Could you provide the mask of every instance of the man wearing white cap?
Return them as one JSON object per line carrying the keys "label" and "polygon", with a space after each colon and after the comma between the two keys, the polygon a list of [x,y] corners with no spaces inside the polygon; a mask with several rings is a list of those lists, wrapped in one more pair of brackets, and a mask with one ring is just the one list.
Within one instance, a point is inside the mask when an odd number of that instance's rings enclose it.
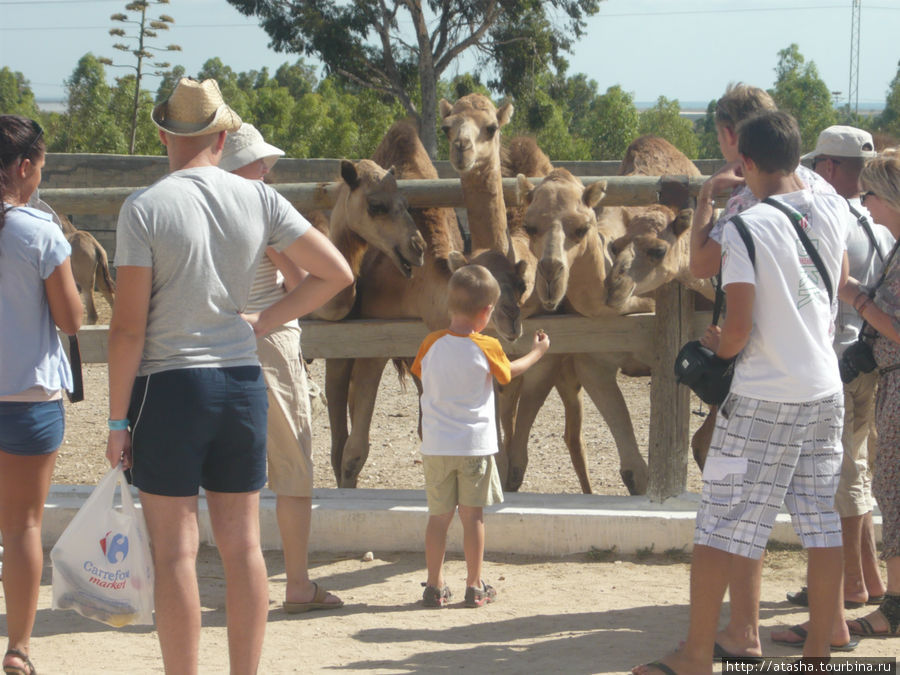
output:
{"label": "man wearing white cap", "polygon": [[[222,558],[226,580],[227,629],[231,672],[257,672],[268,610],[267,574],[259,543],[259,491],[266,481],[266,390],[256,353],[256,337],[316,308],[354,280],[341,254],[276,192],[258,181],[247,181],[217,168],[227,134],[242,125],[239,116],[225,104],[215,80],[197,81],[183,78],[167,100],[154,108],[152,118],[168,151],[170,174],[127,198],[118,218],[116,255],[118,293],[109,331],[109,431],[107,459],[131,468],[134,485],[138,488],[154,554],[156,623],[166,672],[197,673],[201,616],[196,567],[199,536],[197,520],[199,487],[204,487],[214,538]],[[260,313],[247,313],[248,294],[258,265],[270,245],[309,273],[292,291]]]}
{"label": "man wearing white cap", "polygon": [[[841,475],[835,499],[835,507],[841,516],[844,565],[844,608],[857,608],[867,603],[878,605],[885,591],[876,553],[872,509],[871,481],[868,470],[867,445],[874,418],[875,389],[878,377],[877,369],[867,373],[857,371],[850,360],[843,358],[844,351],[859,338],[863,322],[856,309],[840,301],[833,345],[841,362],[844,385],[845,415],[842,442],[844,451]],[[815,149],[800,159],[811,160],[813,169],[834,187],[847,201],[854,220],[847,243],[850,276],[869,286],[876,283],[895,242],[888,229],[875,223],[860,199],[859,177],[866,160],[876,155],[871,133],[851,126],[834,125],[820,132]],[[808,606],[808,596],[805,588],[798,592],[788,594],[788,600],[794,604]]]}
{"label": "man wearing white cap", "polygon": [[[300,351],[300,328],[297,320],[292,320],[257,339],[257,350],[267,387],[269,404],[267,435],[268,475],[269,488],[276,494],[276,514],[281,536],[287,582],[283,607],[287,614],[342,607],[344,602],[309,579],[307,551],[311,525],[313,474],[309,395],[306,372]],[[236,132],[228,134],[219,167],[250,180],[262,180],[284,152],[266,141],[254,126],[245,122]],[[301,281],[306,274],[284,255],[269,246],[256,273],[247,307],[250,312],[263,311]]]}

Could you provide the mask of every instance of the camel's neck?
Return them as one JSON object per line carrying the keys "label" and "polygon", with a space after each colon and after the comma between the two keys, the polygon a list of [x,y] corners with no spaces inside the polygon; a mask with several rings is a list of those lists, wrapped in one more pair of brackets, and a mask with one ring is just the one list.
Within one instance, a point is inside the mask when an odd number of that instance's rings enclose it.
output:
{"label": "camel's neck", "polygon": [[611,264],[605,252],[605,241],[593,229],[587,236],[584,252],[574,260],[570,268],[566,296],[578,313],[587,316],[595,316],[607,314],[612,310],[607,304],[607,295],[606,280]]}
{"label": "camel's neck", "polygon": [[505,252],[507,248],[507,228],[506,207],[503,195],[502,179],[498,155],[496,163],[480,171],[472,171],[461,177],[461,182],[472,241],[472,249],[490,249]]}
{"label": "camel's neck", "polygon": [[358,278],[362,264],[363,258],[368,248],[368,242],[350,230],[347,224],[345,215],[342,210],[335,210],[330,223],[330,239],[335,246],[346,259],[355,277]]}

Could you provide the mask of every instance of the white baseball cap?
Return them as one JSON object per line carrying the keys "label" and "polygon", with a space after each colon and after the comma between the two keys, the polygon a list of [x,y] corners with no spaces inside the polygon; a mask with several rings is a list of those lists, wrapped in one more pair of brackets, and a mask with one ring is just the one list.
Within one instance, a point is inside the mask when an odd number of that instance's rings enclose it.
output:
{"label": "white baseball cap", "polygon": [[260,132],[252,124],[244,122],[238,130],[227,134],[221,159],[218,166],[225,171],[234,171],[260,159],[265,161],[267,168],[271,169],[277,160],[285,154],[283,150],[265,142]]}
{"label": "white baseball cap", "polygon": [[813,151],[802,156],[802,160],[811,159],[820,156],[849,157],[870,158],[876,156],[872,135],[868,132],[854,127],[839,125],[834,125],[825,129],[819,134],[816,147]]}

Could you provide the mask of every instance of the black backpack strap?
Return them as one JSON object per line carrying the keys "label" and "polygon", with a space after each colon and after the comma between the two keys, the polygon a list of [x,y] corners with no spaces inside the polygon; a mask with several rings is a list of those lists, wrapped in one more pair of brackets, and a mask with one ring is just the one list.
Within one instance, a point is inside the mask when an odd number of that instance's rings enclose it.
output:
{"label": "black backpack strap", "polygon": [[821,276],[829,298],[829,302],[833,303],[834,295],[831,279],[819,254],[800,225],[803,217],[800,213],[795,210],[790,208],[777,200],[767,197],[763,202],[778,209],[786,215],[793,226],[805,249]]}
{"label": "black backpack strap", "polygon": [[862,227],[865,232],[881,262],[884,263],[884,255],[875,237],[867,218],[857,210],[847,201],[848,208],[857,219],[858,224]]}
{"label": "black backpack strap", "polygon": [[[729,219],[734,225],[745,245],[751,264],[755,270],[755,245],[743,219],[736,215]],[[712,321],[713,325],[717,324],[724,301],[725,294],[722,285],[721,270],[717,276],[713,314]]]}

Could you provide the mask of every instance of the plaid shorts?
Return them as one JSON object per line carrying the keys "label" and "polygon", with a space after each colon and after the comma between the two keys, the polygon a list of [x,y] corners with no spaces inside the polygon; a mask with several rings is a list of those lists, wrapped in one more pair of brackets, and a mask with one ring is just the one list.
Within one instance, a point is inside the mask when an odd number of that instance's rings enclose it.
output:
{"label": "plaid shorts", "polygon": [[702,498],[697,515],[694,542],[748,558],[760,559],[781,506],[786,505],[792,517],[792,523],[804,547],[840,547],[842,543],[840,519],[833,505],[842,462],[841,432],[844,412],[843,391],[827,398],[805,403],[777,403],[731,394],[720,408],[710,449],[704,468]]}

